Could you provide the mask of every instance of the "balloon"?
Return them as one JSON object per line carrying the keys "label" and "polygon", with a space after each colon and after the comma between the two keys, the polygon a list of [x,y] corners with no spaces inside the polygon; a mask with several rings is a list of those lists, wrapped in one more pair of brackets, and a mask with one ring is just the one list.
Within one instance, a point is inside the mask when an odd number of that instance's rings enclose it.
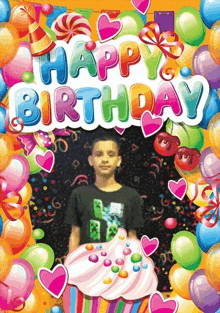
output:
{"label": "balloon", "polygon": [[220,243],[217,243],[211,247],[207,254],[206,264],[205,273],[208,281],[211,286],[215,289],[219,291],[220,291],[220,269],[219,265],[220,259]]}
{"label": "balloon", "polygon": [[[184,50],[180,57],[175,60],[176,63],[180,68],[187,67],[192,71],[192,75],[193,73],[193,58],[195,51],[196,53],[197,47],[193,47],[189,45],[185,44],[184,45]],[[172,53],[175,55],[179,55],[179,51],[178,48],[174,47],[175,48],[171,48]]]}
{"label": "balloon", "polygon": [[[205,253],[215,244],[219,242],[220,242],[220,220],[213,228],[207,227],[201,223],[198,223],[196,229],[196,235],[198,243],[200,247]],[[208,241],[207,239],[208,237]]]}
{"label": "balloon", "polygon": [[3,133],[5,134],[7,130],[6,130],[5,126],[6,114],[6,109],[2,106],[0,104],[0,131],[1,135]]}
{"label": "balloon", "polygon": [[208,125],[213,116],[220,112],[220,100],[216,91],[212,89],[211,89],[207,100],[205,106],[203,110],[203,116],[202,120],[199,124],[199,126],[205,129],[209,128],[208,127]]}
{"label": "balloon", "polygon": [[31,72],[32,70],[33,72],[33,61],[30,49],[30,44],[27,42],[20,42],[20,43],[17,54],[16,55],[10,63],[6,65],[2,68],[2,74],[4,81],[7,85],[9,87],[11,87],[17,83],[22,82],[22,74],[27,71]]}
{"label": "balloon", "polygon": [[3,227],[2,238],[7,241],[11,248],[13,254],[17,254],[18,253],[24,249],[28,243],[32,232],[32,228],[31,224],[28,219],[24,216],[23,216],[19,219],[14,221],[8,220],[5,221]]}
{"label": "balloon", "polygon": [[0,22],[8,22],[10,17],[11,10],[10,5],[8,1],[9,0],[1,0],[0,5]]}
{"label": "balloon", "polygon": [[210,29],[213,25],[215,22],[219,20],[220,12],[220,4],[218,0],[202,0],[200,4],[200,11],[201,17],[205,25]]}
{"label": "balloon", "polygon": [[0,281],[2,281],[6,278],[10,271],[13,263],[12,255],[12,251],[10,246],[5,240],[0,237]]}
{"label": "balloon", "polygon": [[176,313],[187,313],[185,312],[192,313],[204,313],[198,309],[193,302],[194,301],[184,299],[177,294],[173,291],[169,296],[169,299],[173,299],[177,301],[178,303],[178,309]]}
{"label": "balloon", "polygon": [[[42,311],[38,310],[41,302],[41,299],[39,294],[34,288],[31,293],[29,297],[26,299],[25,303],[25,307],[20,311],[18,312],[25,313],[33,313],[44,312],[46,311]],[[16,311],[7,310],[7,313],[13,313]]]}
{"label": "balloon", "polygon": [[[4,310],[11,309],[15,309],[21,305],[21,300],[15,300],[16,297],[22,297],[25,301],[31,293],[34,286],[34,273],[32,268],[30,264],[25,260],[19,258],[13,260],[13,264],[11,270],[9,274],[3,282],[8,288],[1,284],[0,285],[0,292],[1,296],[0,301],[0,307]],[[9,287],[12,290],[10,295]]]}
{"label": "balloon", "polygon": [[[4,81],[2,75],[2,70],[0,67],[0,101],[2,101],[6,95],[8,90],[8,87]],[[6,131],[5,126],[4,128],[4,123],[2,123],[2,110],[0,113],[0,133],[5,133]],[[5,121],[5,114],[4,117],[3,121]]]}
{"label": "balloon", "polygon": [[38,243],[40,244],[36,244],[29,247],[22,253],[21,258],[27,260],[32,266],[34,270],[35,276],[36,279],[37,277],[39,268],[44,267],[48,268],[49,269],[51,268],[54,262],[54,252],[50,246],[42,243]]}
{"label": "balloon", "polygon": [[13,144],[13,151],[16,151],[17,153],[17,151],[22,149],[20,145],[20,143],[17,139],[17,134],[13,134],[9,132],[8,131],[6,135],[8,139],[9,138],[10,138]]}
{"label": "balloon", "polygon": [[182,77],[189,77],[192,73],[191,69],[188,67],[183,67],[182,69],[181,67],[180,73]]}
{"label": "balloon", "polygon": [[177,264],[176,264],[174,265],[173,265],[169,273],[169,280],[172,287],[175,292],[183,298],[186,299],[191,299],[188,288],[189,281],[191,277],[194,272],[193,271],[189,271],[183,268]]}
{"label": "balloon", "polygon": [[[207,202],[203,199],[202,194],[201,196],[203,189],[210,185],[206,184],[199,184],[198,187],[198,194],[196,198],[193,202],[196,205],[201,207],[209,205],[208,204],[208,202]],[[187,190],[186,194],[191,201],[194,198],[195,194],[195,189],[196,191],[195,184],[191,183],[192,182],[187,181]],[[206,192],[207,197],[208,196],[213,192],[209,190],[207,191]]]}
{"label": "balloon", "polygon": [[6,191],[6,192],[11,191],[17,191],[21,190],[26,183],[29,177],[30,169],[29,164],[25,158],[21,155],[15,154],[7,168],[1,173],[0,172],[0,176],[4,178],[7,184]]}
{"label": "balloon", "polygon": [[12,160],[14,151],[13,146],[13,144],[10,138],[6,135],[0,135],[0,172],[7,168]]}
{"label": "balloon", "polygon": [[211,88],[216,89],[220,88],[220,66],[215,63],[211,56],[207,44],[203,46],[199,47],[195,53],[193,59],[193,63],[194,73],[198,75],[204,76],[210,84]]}
{"label": "balloon", "polygon": [[21,76],[22,81],[26,83],[30,83],[34,81],[34,76],[32,72],[24,72]]}
{"label": "balloon", "polygon": [[210,145],[212,150],[219,159],[220,157],[220,140],[219,136],[220,124],[220,113],[216,113],[211,119],[208,126],[209,134],[209,140],[210,138],[211,145]]}
{"label": "balloon", "polygon": [[197,269],[197,270],[204,269],[206,268],[206,264],[207,254],[203,252],[202,254],[203,254],[202,262],[201,263]]}
{"label": "balloon", "polygon": [[[24,37],[25,36],[29,33],[29,31],[28,27],[30,23],[29,16],[31,16],[35,21],[36,17],[36,12],[34,8],[30,3],[26,2],[18,2],[20,3],[15,6],[14,6],[11,12],[11,16],[9,22],[15,26],[18,32],[20,38]],[[26,14],[23,10],[27,11],[28,14]]]}
{"label": "balloon", "polygon": [[133,35],[138,36],[139,34],[139,33],[144,26],[144,24],[141,18],[138,14],[138,13],[131,11],[124,11],[117,16],[117,19],[121,20],[122,24],[123,24],[122,28],[120,32],[114,39],[116,39],[122,36],[127,35]]}
{"label": "balloon", "polygon": [[45,234],[43,230],[41,229],[36,229],[32,232],[32,236],[33,236],[35,240],[39,240],[43,238]]}
{"label": "balloon", "polygon": [[2,67],[11,62],[12,60],[15,56],[18,50],[19,46],[19,40],[18,33],[16,29],[12,24],[8,23],[0,23],[0,67]]}
{"label": "balloon", "polygon": [[220,296],[217,291],[210,286],[205,275],[205,271],[202,269],[195,272],[190,279],[189,284],[189,290],[191,298],[194,303],[197,307],[203,311],[207,311],[211,313],[215,313],[216,311],[220,306]]}
{"label": "balloon", "polygon": [[30,174],[34,174],[39,172],[43,169],[40,167],[39,167],[35,160],[35,156],[38,155],[42,155],[43,157],[47,149],[43,147],[36,146],[31,153],[27,156],[25,156],[23,150],[21,154],[21,155],[25,157],[28,162],[30,166]]}
{"label": "balloon", "polygon": [[48,15],[52,13],[53,11],[53,6],[49,4],[43,4],[41,7],[41,11],[44,15]]}
{"label": "balloon", "polygon": [[32,188],[30,184],[28,183],[26,183],[24,187],[19,191],[19,195],[20,194],[22,198],[22,202],[21,205],[23,206],[27,205],[27,204],[31,197],[32,193]]}
{"label": "balloon", "polygon": [[199,150],[199,152],[202,148],[204,143],[204,135],[201,128],[198,126],[189,126],[183,123],[178,124],[170,120],[168,120],[166,124],[166,131],[170,134],[179,138],[180,142],[180,147],[184,146],[190,148],[195,148]]}
{"label": "balloon", "polygon": [[219,179],[220,177],[220,160],[212,151],[210,147],[202,151],[199,162],[199,165],[200,171],[202,175],[208,184],[211,185],[215,179]]}
{"label": "balloon", "polygon": [[206,33],[206,29],[200,16],[200,13],[195,8],[191,7],[183,7],[176,13],[175,18],[175,29],[180,38],[186,43],[192,46],[199,46],[203,41],[205,37]]}
{"label": "balloon", "polygon": [[212,57],[216,64],[220,65],[220,53],[219,49],[220,43],[220,21],[217,21],[213,26],[211,30],[209,46],[209,51]]}
{"label": "balloon", "polygon": [[[189,182],[192,183],[196,183],[198,179],[202,177],[202,176],[199,170],[199,166],[198,166],[193,170],[188,171],[180,169],[175,163],[175,167],[177,171],[180,175],[182,177],[186,179],[188,183]],[[202,180],[199,185],[206,184],[205,180]]]}
{"label": "balloon", "polygon": [[197,242],[195,235],[187,231],[180,231],[174,235],[171,244],[171,250],[174,258],[177,262],[179,265],[188,270],[195,270],[200,264],[202,260],[202,252]]}

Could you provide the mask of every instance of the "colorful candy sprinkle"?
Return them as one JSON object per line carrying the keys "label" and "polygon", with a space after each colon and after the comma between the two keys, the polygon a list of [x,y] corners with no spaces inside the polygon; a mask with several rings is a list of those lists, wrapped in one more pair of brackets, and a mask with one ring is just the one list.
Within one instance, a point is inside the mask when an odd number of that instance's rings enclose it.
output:
{"label": "colorful candy sprinkle", "polygon": [[93,250],[93,245],[91,244],[87,244],[86,246],[86,250]]}
{"label": "colorful candy sprinkle", "polygon": [[128,243],[127,242],[126,247],[129,247],[130,245],[130,243]]}
{"label": "colorful candy sprinkle", "polygon": [[117,258],[119,259],[116,259],[115,263],[118,265],[123,265],[124,264],[124,260],[121,258]]}
{"label": "colorful candy sprinkle", "polygon": [[127,278],[128,276],[128,272],[124,270],[121,270],[118,275],[119,277],[123,278]]}
{"label": "colorful candy sprinkle", "polygon": [[102,247],[102,245],[97,245],[96,247],[97,249],[101,249]]}
{"label": "colorful candy sprinkle", "polygon": [[99,259],[97,255],[95,254],[91,254],[89,257],[89,261],[94,262],[94,263],[98,262]]}
{"label": "colorful candy sprinkle", "polygon": [[125,238],[125,236],[119,235],[119,239],[124,240]]}
{"label": "colorful candy sprinkle", "polygon": [[140,271],[140,266],[136,265],[133,266],[133,271],[136,272]]}
{"label": "colorful candy sprinkle", "polygon": [[117,266],[112,266],[111,268],[112,272],[117,273],[119,272],[119,267]]}
{"label": "colorful candy sprinkle", "polygon": [[130,248],[126,248],[123,250],[123,254],[126,255],[132,254],[130,253],[132,252]]}
{"label": "colorful candy sprinkle", "polygon": [[112,263],[110,259],[105,259],[107,260],[104,260],[103,264],[105,264],[103,265],[107,267],[110,266]]}
{"label": "colorful candy sprinkle", "polygon": [[103,256],[107,256],[107,254],[104,250],[103,252],[101,252],[102,257]]}
{"label": "colorful candy sprinkle", "polygon": [[142,256],[138,253],[134,253],[131,257],[131,259],[132,263],[136,263],[141,261],[142,260]]}
{"label": "colorful candy sprinkle", "polygon": [[103,279],[103,283],[106,284],[111,284],[112,283],[112,279],[110,277],[106,277],[108,278]]}
{"label": "colorful candy sprinkle", "polygon": [[148,268],[148,264],[143,264],[142,267],[143,269],[147,269]]}

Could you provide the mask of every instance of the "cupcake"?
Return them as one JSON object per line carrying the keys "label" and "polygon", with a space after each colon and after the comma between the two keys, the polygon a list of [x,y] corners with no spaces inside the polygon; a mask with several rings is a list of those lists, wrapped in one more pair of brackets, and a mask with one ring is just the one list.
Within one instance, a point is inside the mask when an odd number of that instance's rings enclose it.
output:
{"label": "cupcake", "polygon": [[154,271],[154,264],[152,260],[144,254],[140,240],[128,238],[125,229],[119,228],[118,232],[112,241],[104,243],[84,244],[67,256],[64,264],[68,271],[68,284],[63,295],[64,303],[65,313],[76,312],[105,313],[122,312],[131,313],[136,312],[140,313],[145,312],[148,306],[148,296],[156,291],[158,283],[157,277]]}

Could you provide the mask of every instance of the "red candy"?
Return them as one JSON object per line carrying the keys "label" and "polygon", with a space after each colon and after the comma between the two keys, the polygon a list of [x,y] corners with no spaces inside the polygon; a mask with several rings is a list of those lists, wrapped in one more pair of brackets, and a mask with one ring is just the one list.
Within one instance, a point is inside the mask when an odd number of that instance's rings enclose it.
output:
{"label": "red candy", "polygon": [[86,41],[85,48],[89,51],[95,50],[96,46],[96,43],[92,41],[88,41],[87,43]]}
{"label": "red candy", "polygon": [[154,147],[157,153],[163,156],[170,156],[174,154],[177,150],[179,145],[180,145],[180,141],[178,137],[177,136],[173,136],[166,132],[160,132],[156,137],[154,143]]}
{"label": "red candy", "polygon": [[201,155],[199,151],[198,150],[194,148],[192,149],[186,147],[182,147],[178,149],[175,156],[175,163],[179,168],[183,170],[188,171],[192,170],[196,168],[199,162],[200,155]]}
{"label": "red candy", "polygon": [[177,222],[175,218],[167,218],[164,223],[164,226],[169,229],[173,229],[177,226]]}
{"label": "red candy", "polygon": [[52,13],[53,11],[53,6],[49,4],[44,4],[41,6],[41,10],[44,15],[48,15]]}

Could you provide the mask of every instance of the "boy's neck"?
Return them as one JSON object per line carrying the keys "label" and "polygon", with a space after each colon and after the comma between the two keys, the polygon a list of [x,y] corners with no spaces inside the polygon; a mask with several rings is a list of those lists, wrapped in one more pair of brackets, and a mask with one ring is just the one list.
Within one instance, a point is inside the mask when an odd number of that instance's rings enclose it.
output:
{"label": "boy's neck", "polygon": [[122,185],[121,185],[116,181],[114,176],[106,178],[106,177],[96,175],[95,183],[93,184],[97,185],[95,186],[102,190],[114,191],[120,189]]}

